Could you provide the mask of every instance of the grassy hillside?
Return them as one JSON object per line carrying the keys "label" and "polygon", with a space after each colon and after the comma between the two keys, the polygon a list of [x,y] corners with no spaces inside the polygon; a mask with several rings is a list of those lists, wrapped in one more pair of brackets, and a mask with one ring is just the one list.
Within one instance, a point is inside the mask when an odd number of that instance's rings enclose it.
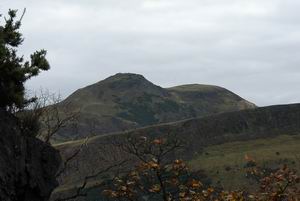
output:
{"label": "grassy hillside", "polygon": [[189,105],[197,111],[194,111],[198,114],[204,114],[199,116],[203,116],[218,113],[223,111],[224,112],[253,108],[255,107],[255,105],[247,101],[236,95],[224,88],[216,86],[208,85],[191,84],[187,85],[183,85],[170,88],[168,90],[173,96],[178,98],[178,100],[185,103]]}
{"label": "grassy hillside", "polygon": [[141,75],[127,73],[123,74],[119,73],[104,80],[76,91],[63,102],[71,106],[70,109],[74,111],[80,109],[80,116],[78,126],[78,132],[73,132],[67,128],[61,131],[55,140],[65,141],[69,139],[77,139],[89,136],[91,132],[98,135],[138,128],[151,125],[181,120],[189,118],[200,117],[213,114],[244,109],[255,108],[254,104],[250,103],[233,93],[221,87],[195,84],[193,85],[186,85],[165,89],[155,85],[147,80]]}
{"label": "grassy hillside", "polygon": [[[246,154],[254,158],[260,166],[272,168],[276,168],[288,163],[289,167],[300,171],[300,151],[299,147],[300,143],[300,135],[280,135],[276,137],[244,141],[239,141],[221,144],[222,145],[214,145],[204,148],[203,152],[187,163],[191,166],[191,171],[196,171],[201,170],[209,179],[212,183],[212,185],[222,187],[229,190],[244,189],[250,190],[257,187],[257,182],[246,177],[246,167],[245,169],[246,162],[244,158]],[[97,201],[101,196],[101,188],[97,187],[97,182],[93,182],[89,183],[90,192],[87,197],[80,200]],[[66,185],[56,190],[56,195],[63,194],[68,191],[73,185]]]}
{"label": "grassy hillside", "polygon": [[[81,181],[84,176],[96,171],[104,165],[102,157],[106,157],[115,159],[128,157],[124,153],[109,143],[113,141],[121,141],[128,135],[132,135],[152,137],[163,137],[170,133],[175,135],[186,142],[186,149],[177,156],[187,161],[191,161],[192,166],[196,169],[198,168],[206,170],[208,175],[213,179],[217,179],[216,171],[222,174],[220,184],[226,186],[233,186],[237,184],[232,178],[240,180],[242,173],[233,174],[231,170],[241,169],[243,165],[243,158],[246,152],[252,155],[262,162],[267,161],[274,162],[278,159],[284,160],[286,157],[290,161],[295,160],[294,156],[300,152],[297,148],[299,144],[300,124],[300,104],[290,105],[275,106],[232,112],[205,117],[186,120],[177,122],[151,126],[122,133],[116,133],[103,136],[98,136],[91,138],[88,142],[86,147],[74,162],[70,166],[67,172],[62,179],[62,188],[68,188]],[[69,142],[56,145],[64,157],[68,156],[82,144],[83,140]],[[231,176],[226,176],[224,169],[228,166],[230,168],[229,175]],[[278,157],[275,152],[280,152]],[[225,183],[232,180],[232,182]]]}
{"label": "grassy hillside", "polygon": [[208,177],[212,179],[214,185],[219,185],[227,189],[235,189],[244,188],[246,189],[256,184],[253,180],[246,179],[245,174],[246,172],[245,167],[246,163],[245,158],[246,154],[254,158],[259,165],[267,167],[277,167],[284,164],[288,164],[290,168],[294,168],[300,171],[300,135],[282,135],[272,138],[261,139],[246,141],[240,141],[211,146],[204,148],[203,153],[190,161],[190,165],[193,170],[203,170]]}

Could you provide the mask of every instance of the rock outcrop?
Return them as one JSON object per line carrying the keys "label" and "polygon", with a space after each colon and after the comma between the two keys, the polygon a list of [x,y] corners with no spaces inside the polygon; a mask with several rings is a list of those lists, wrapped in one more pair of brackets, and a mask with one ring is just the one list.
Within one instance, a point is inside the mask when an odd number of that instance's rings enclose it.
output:
{"label": "rock outcrop", "polygon": [[0,201],[44,201],[48,200],[51,193],[58,184],[55,177],[56,172],[59,167],[61,159],[58,151],[51,146],[33,137],[26,136],[22,136],[19,128],[17,119],[8,113],[0,110]]}

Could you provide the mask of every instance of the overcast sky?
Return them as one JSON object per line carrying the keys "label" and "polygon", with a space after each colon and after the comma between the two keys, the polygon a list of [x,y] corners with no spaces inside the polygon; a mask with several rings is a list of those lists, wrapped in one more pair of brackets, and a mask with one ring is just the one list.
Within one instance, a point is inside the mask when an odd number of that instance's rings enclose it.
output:
{"label": "overcast sky", "polygon": [[10,8],[22,9],[26,7],[27,11],[23,21],[22,30],[25,40],[20,53],[26,56],[35,50],[43,48],[48,50],[48,58],[52,69],[31,80],[27,85],[32,89],[47,88],[54,92],[59,92],[65,97],[77,89],[96,82],[118,72],[129,72],[142,74],[149,80],[158,85],[166,87],[190,83],[210,84],[222,86],[261,106],[266,105],[300,102],[300,0],[294,0],[70,0],[0,0],[0,12],[5,13]]}

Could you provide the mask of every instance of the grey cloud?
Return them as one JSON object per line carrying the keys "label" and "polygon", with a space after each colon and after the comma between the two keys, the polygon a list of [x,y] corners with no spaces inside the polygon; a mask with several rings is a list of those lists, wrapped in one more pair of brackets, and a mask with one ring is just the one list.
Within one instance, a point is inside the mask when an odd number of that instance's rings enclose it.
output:
{"label": "grey cloud", "polygon": [[35,49],[44,48],[48,50],[52,69],[27,83],[29,88],[37,89],[42,86],[53,91],[60,91],[65,97],[78,88],[91,84],[117,72],[132,72],[144,74],[147,78],[155,83],[166,87],[186,83],[199,83],[220,85],[237,93],[243,97],[260,105],[278,104],[296,102],[300,102],[299,88],[300,69],[298,65],[300,61],[300,28],[298,24],[300,4],[299,0],[255,0],[251,1],[231,0],[125,0],[76,0],[72,1],[52,0],[39,1],[35,0],[4,0],[0,5],[0,12],[4,13],[9,8],[27,8],[22,30],[26,39],[20,53],[27,55]]}

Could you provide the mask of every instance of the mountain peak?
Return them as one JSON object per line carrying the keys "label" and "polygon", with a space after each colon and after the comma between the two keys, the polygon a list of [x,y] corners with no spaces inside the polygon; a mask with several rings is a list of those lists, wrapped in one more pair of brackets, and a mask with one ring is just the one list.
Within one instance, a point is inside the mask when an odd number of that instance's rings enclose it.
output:
{"label": "mountain peak", "polygon": [[95,86],[99,86],[103,87],[104,86],[111,90],[115,90],[119,91],[119,90],[123,91],[132,90],[139,90],[140,92],[144,90],[146,91],[149,90],[161,90],[161,88],[155,85],[151,82],[149,81],[143,76],[139,74],[129,73],[118,73],[105,79],[97,83]]}
{"label": "mountain peak", "polygon": [[143,75],[131,73],[118,73],[114,75],[109,77],[102,81],[111,81],[109,82],[119,81],[134,80],[147,81],[146,79]]}

